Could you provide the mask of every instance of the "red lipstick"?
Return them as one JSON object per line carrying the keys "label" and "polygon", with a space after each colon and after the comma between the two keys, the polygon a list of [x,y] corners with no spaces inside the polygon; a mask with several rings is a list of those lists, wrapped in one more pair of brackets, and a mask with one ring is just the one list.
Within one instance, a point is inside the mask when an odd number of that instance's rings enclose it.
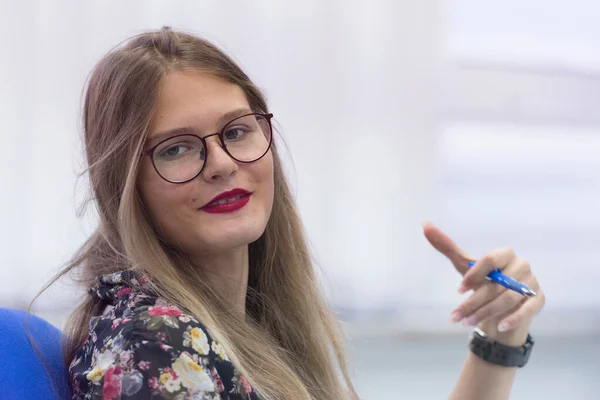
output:
{"label": "red lipstick", "polygon": [[208,213],[227,213],[235,211],[242,208],[249,202],[251,193],[243,189],[237,188],[232,190],[224,192],[216,196],[206,204],[199,209]]}

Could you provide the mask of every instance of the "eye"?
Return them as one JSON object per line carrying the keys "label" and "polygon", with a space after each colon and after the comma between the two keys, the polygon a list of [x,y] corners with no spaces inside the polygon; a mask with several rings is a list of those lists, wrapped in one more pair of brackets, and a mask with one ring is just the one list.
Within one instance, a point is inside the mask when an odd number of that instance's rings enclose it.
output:
{"label": "eye", "polygon": [[233,127],[231,128],[230,128],[223,134],[224,140],[230,141],[234,140],[238,140],[242,138],[247,134],[249,130],[244,127]]}
{"label": "eye", "polygon": [[175,145],[177,146],[172,146],[165,150],[161,155],[171,156],[171,157],[179,155],[183,153],[187,150],[189,150],[189,146],[179,145]]}
{"label": "eye", "polygon": [[196,143],[180,142],[178,143],[169,144],[163,148],[158,150],[156,154],[157,158],[164,161],[178,160],[182,157],[186,157],[193,154],[193,152],[201,151],[202,146]]}

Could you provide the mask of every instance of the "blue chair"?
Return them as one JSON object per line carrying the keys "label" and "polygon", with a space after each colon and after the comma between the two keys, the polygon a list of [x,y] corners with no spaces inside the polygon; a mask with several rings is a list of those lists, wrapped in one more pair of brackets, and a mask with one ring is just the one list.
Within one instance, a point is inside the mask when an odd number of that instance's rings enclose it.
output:
{"label": "blue chair", "polygon": [[[12,400],[31,399],[39,400],[52,399],[71,399],[71,392],[67,369],[63,362],[62,353],[62,332],[46,321],[30,313],[29,318],[29,330],[39,351],[42,355],[52,378],[47,373],[42,362],[28,340],[25,324],[25,311],[0,308],[0,375],[2,379],[0,386],[0,399]],[[56,393],[51,387],[54,382]]]}

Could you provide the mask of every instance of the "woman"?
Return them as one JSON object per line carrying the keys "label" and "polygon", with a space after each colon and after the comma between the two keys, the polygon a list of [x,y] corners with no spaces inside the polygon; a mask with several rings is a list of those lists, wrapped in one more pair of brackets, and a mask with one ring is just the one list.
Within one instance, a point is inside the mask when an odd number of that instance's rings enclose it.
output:
{"label": "woman", "polygon": [[[336,320],[318,290],[302,228],[281,165],[273,135],[270,114],[263,95],[236,64],[220,50],[202,39],[167,29],[142,34],[110,52],[98,63],[89,80],[84,107],[85,146],[93,195],[100,217],[100,226],[64,271],[77,270],[90,293],[71,318],[65,355],[71,376],[74,398],[135,399],[341,399],[356,398],[345,364],[343,342]],[[481,259],[467,274],[466,264],[471,258],[461,252],[442,232],[427,224],[425,234],[436,248],[449,257],[465,276],[462,290],[475,289],[473,296],[455,311],[453,319],[477,323],[492,337],[515,347],[524,343],[531,318],[543,305],[543,296],[526,263],[507,250],[498,250]],[[452,397],[459,399],[507,398],[515,368],[501,368],[470,354]],[[519,297],[484,282],[485,275],[493,268],[500,268],[538,290],[538,298],[523,303]],[[503,333],[495,329],[502,320],[513,324]]]}

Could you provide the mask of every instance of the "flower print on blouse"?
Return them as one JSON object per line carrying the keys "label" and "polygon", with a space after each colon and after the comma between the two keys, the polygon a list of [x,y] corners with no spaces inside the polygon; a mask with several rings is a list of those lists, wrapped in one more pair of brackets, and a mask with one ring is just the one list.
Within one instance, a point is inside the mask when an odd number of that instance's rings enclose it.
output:
{"label": "flower print on blouse", "polygon": [[69,367],[74,399],[85,399],[124,400],[128,399],[211,400],[259,400],[258,396],[249,383],[232,364],[222,345],[212,339],[207,329],[197,319],[152,293],[141,277],[132,271],[123,271],[103,276],[90,290],[90,294],[107,303],[102,315],[91,318],[88,337],[75,355]]}

